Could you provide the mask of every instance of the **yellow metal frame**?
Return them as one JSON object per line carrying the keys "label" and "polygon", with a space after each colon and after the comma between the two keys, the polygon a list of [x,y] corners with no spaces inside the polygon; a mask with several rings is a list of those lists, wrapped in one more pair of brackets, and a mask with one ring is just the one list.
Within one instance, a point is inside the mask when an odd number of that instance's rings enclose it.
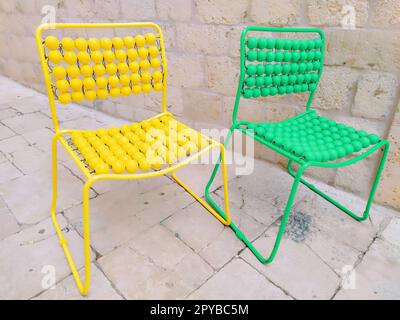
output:
{"label": "yellow metal frame", "polygon": [[[210,139],[210,138],[203,136],[210,144],[206,147],[195,154],[174,165],[172,165],[162,170],[135,174],[93,174],[91,173],[68,143],[64,136],[80,130],[60,130],[57,114],[55,98],[51,85],[51,77],[45,57],[42,35],[43,31],[50,29],[85,28],[152,28],[156,30],[160,39],[162,63],[164,76],[163,80],[162,103],[162,112],[153,118],[161,117],[170,113],[166,111],[167,83],[167,66],[166,61],[163,35],[159,26],[150,22],[142,23],[102,23],[84,24],[78,23],[44,24],[38,27],[36,31],[36,40],[42,67],[54,125],[55,131],[52,141],[52,158],[53,192],[51,210],[51,217],[67,260],[80,293],[85,296],[87,295],[90,287],[91,272],[90,263],[90,228],[89,191],[91,187],[95,182],[103,180],[131,180],[146,179],[171,174],[172,178],[224,225],[230,225],[231,221],[229,211],[228,188],[227,184],[228,180],[225,162],[225,150],[223,144]],[[81,279],[65,238],[56,217],[57,189],[57,142],[60,142],[87,179],[83,187],[83,229],[84,251],[84,261],[85,277],[83,282]],[[221,217],[219,213],[216,211],[187,185],[177,177],[175,171],[187,165],[215,147],[219,148],[221,153],[222,175],[226,218]]]}

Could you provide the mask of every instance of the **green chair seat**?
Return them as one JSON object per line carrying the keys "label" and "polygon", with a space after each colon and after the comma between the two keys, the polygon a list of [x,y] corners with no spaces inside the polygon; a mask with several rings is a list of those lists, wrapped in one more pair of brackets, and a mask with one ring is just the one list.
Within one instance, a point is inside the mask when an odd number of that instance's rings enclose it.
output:
{"label": "green chair seat", "polygon": [[307,161],[323,162],[336,160],[351,155],[380,142],[382,140],[377,135],[368,133],[362,130],[357,130],[352,127],[326,118],[317,114],[314,110],[311,110],[280,122],[270,123],[246,123],[246,130],[253,130],[255,135],[266,141],[275,145],[281,149]]}

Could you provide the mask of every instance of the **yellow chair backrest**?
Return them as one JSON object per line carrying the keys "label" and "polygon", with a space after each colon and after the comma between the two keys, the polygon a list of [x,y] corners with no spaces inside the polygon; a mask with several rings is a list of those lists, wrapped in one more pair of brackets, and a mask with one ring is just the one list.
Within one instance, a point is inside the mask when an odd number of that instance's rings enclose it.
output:
{"label": "yellow chair backrest", "polygon": [[[60,24],[43,24],[36,30],[36,39],[43,70],[52,113],[56,129],[58,131],[58,124],[55,106],[56,99],[62,104],[74,102],[78,103],[85,99],[91,101],[98,99],[115,98],[132,94],[147,93],[160,90],[163,94],[162,111],[166,111],[166,96],[167,70],[163,37],[160,27],[153,23],[64,24]],[[109,28],[117,29],[126,28],[133,28],[136,32],[124,37],[112,37],[88,38],[82,37],[74,38],[67,36],[60,38],[51,33],[56,29],[78,29],[89,29],[98,28],[102,29]],[[46,30],[47,36],[42,35]]]}

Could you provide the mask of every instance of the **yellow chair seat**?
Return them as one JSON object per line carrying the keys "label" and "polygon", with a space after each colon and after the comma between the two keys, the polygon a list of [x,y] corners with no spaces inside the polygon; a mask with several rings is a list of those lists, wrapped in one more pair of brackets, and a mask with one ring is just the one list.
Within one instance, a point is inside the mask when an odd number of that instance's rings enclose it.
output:
{"label": "yellow chair seat", "polygon": [[188,156],[193,156],[214,142],[197,131],[174,119],[171,114],[160,114],[159,116],[140,122],[136,122],[119,127],[101,128],[97,130],[78,130],[70,132],[68,142],[73,151],[80,159],[91,174],[107,174],[111,172],[115,174],[142,172],[152,170],[159,170],[165,167],[172,166]]}

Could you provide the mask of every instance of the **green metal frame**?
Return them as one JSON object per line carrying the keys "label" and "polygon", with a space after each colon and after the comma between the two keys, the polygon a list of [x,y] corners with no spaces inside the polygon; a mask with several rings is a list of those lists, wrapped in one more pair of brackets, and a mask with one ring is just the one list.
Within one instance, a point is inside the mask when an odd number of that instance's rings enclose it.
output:
{"label": "green metal frame", "polygon": [[[248,32],[256,31],[267,32],[286,32],[315,33],[319,34],[322,41],[321,69],[319,71],[319,79],[322,73],[324,42],[324,34],[322,30],[317,28],[279,28],[271,27],[249,26],[243,30],[241,38],[241,46],[240,75],[235,104],[232,117],[233,123],[229,131],[225,141],[226,148],[235,129],[251,137],[267,147],[281,154],[289,159],[287,170],[294,180],[281,221],[272,251],[265,257],[255,248],[251,242],[239,228],[232,221],[230,226],[236,234],[239,239],[243,241],[246,245],[262,263],[267,264],[273,261],[277,253],[297,191],[300,182],[331,203],[357,221],[363,221],[367,219],[379,181],[387,156],[389,148],[389,142],[382,139],[376,144],[369,148],[364,152],[346,160],[333,162],[327,162],[307,161],[291,153],[284,150],[254,134],[253,130],[248,130],[243,127],[250,122],[237,120],[237,114],[244,84],[246,55],[245,47],[246,43],[246,36]],[[302,178],[303,173],[310,167],[337,168],[351,165],[367,157],[374,152],[383,148],[381,159],[376,174],[374,182],[369,195],[365,209],[362,215],[357,215],[347,208],[312,184]],[[205,190],[205,196],[208,202],[217,210],[221,217],[226,218],[224,211],[212,199],[209,191],[217,173],[220,165],[220,160],[215,166]],[[315,89],[310,92],[309,100],[306,105],[306,112],[296,116],[299,117],[310,112],[310,108],[315,91]],[[296,173],[292,170],[292,165],[294,162],[300,165]]]}

